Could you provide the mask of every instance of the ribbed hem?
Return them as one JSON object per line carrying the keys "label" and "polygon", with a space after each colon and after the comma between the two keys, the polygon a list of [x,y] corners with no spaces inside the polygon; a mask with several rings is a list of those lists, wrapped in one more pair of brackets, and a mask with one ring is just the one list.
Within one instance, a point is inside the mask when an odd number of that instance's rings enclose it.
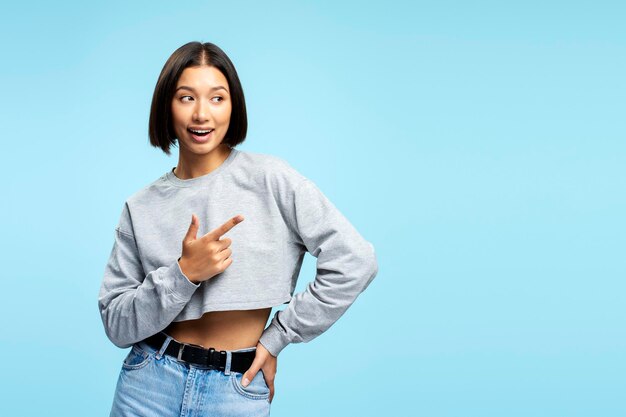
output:
{"label": "ribbed hem", "polygon": [[259,341],[273,356],[277,357],[280,352],[290,343],[288,339],[286,334],[275,324],[271,323],[264,331],[260,337]]}
{"label": "ribbed hem", "polygon": [[189,280],[187,276],[183,273],[177,260],[168,268],[167,274],[171,275],[171,279],[168,279],[169,287],[170,291],[177,297],[185,301],[189,300],[197,288],[199,288],[201,283],[195,284]]}
{"label": "ribbed hem", "polygon": [[174,167],[164,174],[165,178],[170,184],[179,187],[187,187],[203,185],[214,180],[218,176],[225,172],[236,157],[240,151],[231,147],[230,153],[226,159],[219,166],[209,173],[194,178],[184,179],[179,178],[173,173]]}

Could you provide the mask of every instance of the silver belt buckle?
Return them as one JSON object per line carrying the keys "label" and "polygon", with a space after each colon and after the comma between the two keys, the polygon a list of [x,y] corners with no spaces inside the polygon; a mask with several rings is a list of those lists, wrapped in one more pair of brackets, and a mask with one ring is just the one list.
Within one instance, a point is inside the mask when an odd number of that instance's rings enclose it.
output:
{"label": "silver belt buckle", "polygon": [[178,353],[177,358],[179,361],[185,361],[181,359],[182,355],[185,344],[181,343],[179,349]]}

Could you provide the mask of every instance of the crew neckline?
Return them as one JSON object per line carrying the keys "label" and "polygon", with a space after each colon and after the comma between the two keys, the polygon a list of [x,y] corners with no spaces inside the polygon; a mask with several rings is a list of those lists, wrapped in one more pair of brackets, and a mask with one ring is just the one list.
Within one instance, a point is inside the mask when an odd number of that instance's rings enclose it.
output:
{"label": "crew neckline", "polygon": [[236,157],[240,151],[235,148],[230,148],[231,151],[229,155],[219,166],[209,173],[190,179],[182,179],[177,177],[173,172],[176,167],[172,167],[165,175],[166,179],[173,185],[181,187],[188,187],[205,183],[212,180],[220,174],[224,172]]}

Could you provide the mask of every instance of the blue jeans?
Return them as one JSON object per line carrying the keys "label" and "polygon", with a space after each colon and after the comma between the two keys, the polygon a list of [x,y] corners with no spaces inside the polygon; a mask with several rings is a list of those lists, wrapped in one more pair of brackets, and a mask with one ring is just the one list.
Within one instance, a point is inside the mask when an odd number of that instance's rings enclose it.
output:
{"label": "blue jeans", "polygon": [[186,363],[163,353],[172,339],[169,334],[160,349],[155,349],[143,342],[134,344],[122,364],[114,396],[110,417],[134,416],[149,417],[169,417],[179,416],[192,417],[201,416],[224,417],[266,417],[270,415],[269,388],[265,381],[263,371],[259,370],[248,386],[244,387],[240,384],[244,374],[230,370],[232,356],[232,352],[247,351],[255,351],[256,346],[227,352],[225,371],[221,371],[204,366]]}

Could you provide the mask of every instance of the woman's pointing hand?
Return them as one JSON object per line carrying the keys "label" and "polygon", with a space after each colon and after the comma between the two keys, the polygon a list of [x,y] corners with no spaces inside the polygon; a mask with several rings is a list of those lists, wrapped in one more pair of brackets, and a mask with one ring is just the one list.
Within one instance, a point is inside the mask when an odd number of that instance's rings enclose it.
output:
{"label": "woman's pointing hand", "polygon": [[182,255],[178,261],[182,272],[190,281],[196,284],[209,279],[222,272],[233,262],[231,257],[232,251],[229,247],[232,241],[228,236],[220,240],[220,237],[229,231],[236,225],[244,220],[243,215],[238,215],[232,218],[217,228],[198,238],[197,234],[199,223],[197,216],[192,213],[192,221],[182,243]]}

